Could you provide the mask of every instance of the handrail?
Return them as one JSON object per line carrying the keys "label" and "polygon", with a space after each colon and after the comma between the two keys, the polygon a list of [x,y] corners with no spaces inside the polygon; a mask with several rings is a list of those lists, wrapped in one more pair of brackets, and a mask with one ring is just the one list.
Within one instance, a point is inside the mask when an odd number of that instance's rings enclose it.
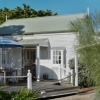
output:
{"label": "handrail", "polygon": [[[77,74],[75,73],[73,74],[72,74],[61,79],[57,80],[49,80],[47,79],[48,82],[59,82],[63,81],[63,80],[68,78],[72,76],[75,76]],[[26,78],[27,77],[28,78],[30,76],[5,76],[5,78]],[[41,79],[33,76],[31,77],[41,81],[46,81],[46,79]],[[85,73],[81,71],[79,72],[77,73]],[[0,78],[4,78],[4,76],[0,76]]]}
{"label": "handrail", "polygon": [[[5,76],[6,78],[22,78],[20,77],[25,78],[29,76],[27,76]],[[63,78],[59,80],[50,80],[51,81],[61,81],[65,79],[75,75],[77,73],[72,74]],[[45,80],[47,79],[41,79],[34,76],[32,76],[33,78],[43,81],[41,80]],[[4,76],[1,76],[0,77],[0,78],[4,78]],[[78,73],[81,73],[81,71],[79,72]],[[82,72],[82,74],[83,73],[85,72]],[[49,80],[48,80],[47,78],[48,82]]]}
{"label": "handrail", "polygon": [[[54,80],[42,79],[32,76],[34,78],[38,80],[43,81],[43,80],[46,81],[44,80],[51,81],[55,81],[53,82],[57,81],[61,81],[68,78],[72,76],[75,76],[77,74],[75,73],[73,74],[72,74],[63,78],[58,80]],[[81,71],[79,73],[78,71],[78,75],[80,73],[86,73],[82,71]]]}
{"label": "handrail", "polygon": [[[27,76],[5,76],[6,78],[22,78],[20,77],[25,78],[29,76]],[[1,76],[0,77],[0,78],[4,78],[4,76]]]}
{"label": "handrail", "polygon": [[[61,79],[57,80],[49,80],[47,79],[47,81],[53,81],[51,82],[55,81],[53,82],[61,81],[72,76],[76,74],[75,72],[74,74],[72,74],[69,76],[67,76]],[[46,79],[43,79],[37,78],[33,76],[32,77],[41,81],[46,80]]]}

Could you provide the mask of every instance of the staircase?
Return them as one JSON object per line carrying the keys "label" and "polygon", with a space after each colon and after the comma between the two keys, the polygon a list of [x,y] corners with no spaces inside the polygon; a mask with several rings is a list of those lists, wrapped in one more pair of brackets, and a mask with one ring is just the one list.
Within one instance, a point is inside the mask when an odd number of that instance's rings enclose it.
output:
{"label": "staircase", "polygon": [[77,94],[79,90],[79,87],[65,87],[59,86],[58,88],[45,90],[41,90],[39,96],[40,99],[45,98],[43,99],[47,98],[58,97],[59,96],[70,95]]}

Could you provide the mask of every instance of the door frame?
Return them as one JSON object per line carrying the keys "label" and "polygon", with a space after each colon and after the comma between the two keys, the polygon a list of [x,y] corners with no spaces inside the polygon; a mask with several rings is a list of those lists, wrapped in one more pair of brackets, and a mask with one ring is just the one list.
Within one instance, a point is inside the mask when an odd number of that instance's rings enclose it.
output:
{"label": "door frame", "polygon": [[[23,49],[23,67],[24,67],[24,74],[26,75],[27,74],[27,71],[29,69],[31,70],[32,76],[36,76],[36,48],[25,48]],[[29,56],[29,61],[28,64],[26,62],[28,60],[27,58],[27,51],[29,51],[29,55],[28,56]],[[32,53],[35,54],[35,56],[34,57],[32,56]],[[35,51],[34,53],[32,51]],[[34,62],[32,61],[34,59]],[[32,57],[33,57],[33,58]],[[32,58],[32,59],[31,58]]]}

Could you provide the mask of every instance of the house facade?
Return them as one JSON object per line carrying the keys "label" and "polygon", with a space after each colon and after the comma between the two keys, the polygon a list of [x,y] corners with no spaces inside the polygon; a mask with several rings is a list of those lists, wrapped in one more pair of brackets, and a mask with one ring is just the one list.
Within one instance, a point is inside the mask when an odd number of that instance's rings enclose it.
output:
{"label": "house facade", "polygon": [[[72,71],[69,67],[69,60],[75,58],[75,47],[78,43],[77,38],[77,32],[72,32],[70,29],[70,22],[75,20],[78,18],[82,18],[87,14],[85,13],[82,13],[78,14],[74,14],[55,16],[46,17],[26,18],[20,19],[8,20],[0,26],[0,33],[1,37],[9,38],[10,39],[18,42],[24,46],[23,48],[19,48],[13,49],[14,48],[7,49],[6,55],[7,57],[3,58],[5,57],[0,58],[2,59],[0,63],[2,63],[2,67],[5,66],[9,67],[11,66],[14,68],[18,68],[19,71],[19,75],[25,75],[27,74],[27,70],[30,69],[31,71],[33,76],[37,77],[37,81],[38,81],[43,78],[43,75],[46,74],[48,75],[48,79],[52,79],[59,80],[64,78],[70,74],[68,73],[72,73]],[[6,63],[4,63],[3,62],[3,61],[4,58]],[[9,62],[7,61],[9,58]]]}

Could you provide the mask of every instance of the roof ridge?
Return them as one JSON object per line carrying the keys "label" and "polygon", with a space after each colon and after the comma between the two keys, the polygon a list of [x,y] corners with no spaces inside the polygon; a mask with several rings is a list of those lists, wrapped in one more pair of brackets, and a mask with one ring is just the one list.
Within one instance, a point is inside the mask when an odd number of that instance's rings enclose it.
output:
{"label": "roof ridge", "polygon": [[[2,25],[6,23],[8,20],[4,22],[0,25],[0,27],[2,27]],[[10,19],[9,21],[11,21]]]}
{"label": "roof ridge", "polygon": [[[58,15],[52,16],[48,16],[38,17],[26,18],[13,19],[9,19],[6,21],[18,20],[20,20],[31,19],[35,18],[33,19],[38,19],[42,18],[40,19],[44,18],[48,18],[53,17],[51,18],[55,17],[59,17],[63,16],[61,17],[65,16],[76,15],[87,14],[87,12],[83,12],[85,13],[78,13],[72,14],[74,13],[68,14]],[[5,23],[5,22],[4,21],[4,23]]]}

